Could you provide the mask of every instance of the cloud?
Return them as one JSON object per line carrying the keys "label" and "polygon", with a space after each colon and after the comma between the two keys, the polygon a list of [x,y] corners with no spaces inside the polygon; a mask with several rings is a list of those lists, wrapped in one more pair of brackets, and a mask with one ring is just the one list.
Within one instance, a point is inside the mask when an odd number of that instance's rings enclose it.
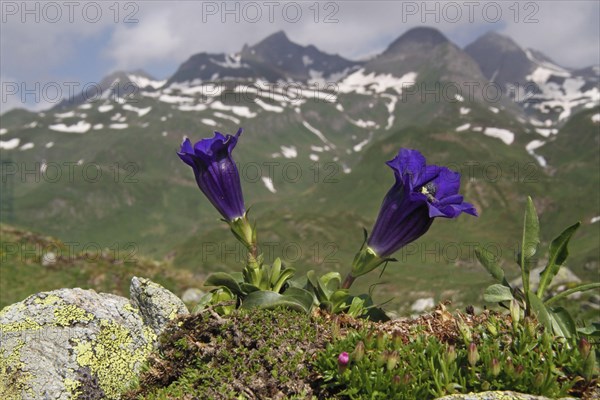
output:
{"label": "cloud", "polygon": [[[2,32],[0,43],[2,73],[23,82],[41,82],[61,80],[96,81],[116,69],[145,69],[162,79],[173,73],[178,65],[197,52],[237,52],[246,44],[254,44],[276,31],[284,29],[292,41],[305,45],[311,44],[328,53],[336,53],[351,59],[357,59],[381,52],[395,39],[413,26],[435,26],[459,46],[464,46],[486,31],[495,30],[510,36],[520,45],[540,50],[560,64],[572,67],[582,67],[599,63],[600,3],[593,1],[502,2],[484,1],[477,2],[365,1],[299,2],[157,2],[119,3],[122,8],[117,16],[111,8],[112,2],[102,3],[102,18],[94,23],[80,10],[75,13],[73,22],[63,19],[57,22],[22,20],[21,15],[3,15]],[[124,18],[133,10],[136,23],[124,23]],[[499,18],[492,18],[497,6],[500,10]],[[123,8],[128,4],[135,4],[134,10]]]}
{"label": "cloud", "polygon": [[181,46],[185,41],[181,30],[177,30],[177,20],[170,11],[148,13],[143,17],[142,22],[132,26],[121,25],[116,28],[110,42],[109,48],[105,50],[105,55],[113,61],[115,68],[127,70],[139,68],[153,63],[160,62],[180,56]]}

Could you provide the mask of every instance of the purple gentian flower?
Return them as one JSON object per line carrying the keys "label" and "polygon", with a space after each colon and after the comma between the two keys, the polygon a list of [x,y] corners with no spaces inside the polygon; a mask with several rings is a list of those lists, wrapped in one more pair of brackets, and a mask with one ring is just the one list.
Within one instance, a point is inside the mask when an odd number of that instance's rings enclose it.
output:
{"label": "purple gentian flower", "polygon": [[472,204],[463,201],[463,197],[458,194],[460,183],[460,174],[443,167],[432,165],[427,165],[424,157],[418,150],[401,149],[396,157],[387,163],[394,171],[396,182],[385,196],[376,222],[372,232],[367,242],[368,247],[379,257],[384,258],[389,256],[402,247],[425,234],[436,217],[457,218],[462,212],[477,216],[477,212]]}
{"label": "purple gentian flower", "polygon": [[238,138],[242,132],[241,127],[235,136],[222,134],[214,131],[214,137],[200,140],[192,146],[188,138],[182,143],[180,152],[177,153],[184,162],[192,167],[199,188],[224,218],[228,221],[232,221],[245,215],[245,209],[240,180],[239,173],[231,155],[233,149],[237,143]]}

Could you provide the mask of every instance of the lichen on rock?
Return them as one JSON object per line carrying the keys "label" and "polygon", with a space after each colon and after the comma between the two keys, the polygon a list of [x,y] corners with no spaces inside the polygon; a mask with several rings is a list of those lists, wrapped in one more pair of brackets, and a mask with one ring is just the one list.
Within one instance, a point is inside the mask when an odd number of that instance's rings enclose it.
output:
{"label": "lichen on rock", "polygon": [[[75,288],[35,294],[0,311],[0,396],[1,400],[50,398],[57,399],[118,399],[121,391],[134,379],[145,360],[156,344],[157,335],[163,327],[155,321],[167,321],[179,310],[187,312],[179,307],[152,307],[151,311],[143,308],[148,302],[140,302],[136,299],[134,305],[124,297]],[[176,297],[171,292],[147,280],[146,287],[152,287],[153,299]],[[152,326],[146,325],[142,313],[150,320],[155,322]]]}

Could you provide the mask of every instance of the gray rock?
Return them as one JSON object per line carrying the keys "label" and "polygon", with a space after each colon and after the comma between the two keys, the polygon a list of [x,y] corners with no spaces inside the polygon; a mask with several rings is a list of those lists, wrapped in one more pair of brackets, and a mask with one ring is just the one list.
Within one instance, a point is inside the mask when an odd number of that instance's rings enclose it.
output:
{"label": "gray rock", "polygon": [[205,295],[205,292],[198,288],[190,288],[186,290],[185,290],[181,298],[184,303],[198,303],[202,297],[203,296]]}
{"label": "gray rock", "polygon": [[131,303],[138,308],[145,325],[149,326],[158,337],[167,323],[174,319],[178,315],[190,313],[181,299],[160,285],[144,278],[133,277],[130,286],[130,293]]}
{"label": "gray rock", "polygon": [[435,306],[435,302],[433,298],[431,297],[427,297],[429,298],[422,298],[415,301],[411,306],[411,311],[415,313],[421,313],[427,310],[433,309]]}
{"label": "gray rock", "polygon": [[[457,394],[445,396],[435,399],[438,400],[551,400],[545,397],[525,394],[509,391],[490,391],[486,392],[465,394]],[[558,400],[577,400],[569,397],[570,398],[562,398]]]}
{"label": "gray rock", "polygon": [[[571,270],[564,266],[562,266],[559,270],[557,274],[553,279],[548,289],[557,288],[565,285],[572,284],[581,283],[581,279],[574,274]],[[543,266],[532,269],[530,273],[530,290],[535,291],[539,285],[540,275],[543,271],[545,267]],[[522,282],[520,277],[510,282],[511,287],[517,287],[522,288]]]}
{"label": "gray rock", "polygon": [[[0,311],[0,400],[33,399],[56,399],[63,400],[75,398],[98,399],[118,399],[120,393],[128,383],[135,379],[141,366],[156,344],[157,337],[166,322],[175,317],[178,311],[187,311],[173,299],[174,295],[159,285],[141,278],[133,280],[135,302],[119,296],[80,289],[64,289],[35,294],[20,302],[6,307]],[[152,322],[151,326],[144,321]]]}
{"label": "gray rock", "polygon": [[41,262],[43,266],[51,266],[56,264],[57,260],[57,255],[53,252],[48,252],[43,255],[42,258]]}

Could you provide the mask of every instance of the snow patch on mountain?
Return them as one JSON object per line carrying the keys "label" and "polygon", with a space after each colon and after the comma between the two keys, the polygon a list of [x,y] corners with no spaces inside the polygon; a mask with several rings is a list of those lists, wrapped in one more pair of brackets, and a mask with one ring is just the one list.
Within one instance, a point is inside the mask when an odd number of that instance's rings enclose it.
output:
{"label": "snow patch on mountain", "polygon": [[56,113],[53,115],[57,118],[62,119],[75,117],[75,112],[73,111],[68,111],[70,112],[60,113]]}
{"label": "snow patch on mountain", "polygon": [[217,100],[210,104],[210,108],[213,109],[223,111],[230,111],[237,115],[241,117],[248,118],[253,118],[257,116],[257,113],[250,111],[249,107],[245,106],[232,106],[223,104],[222,102]]}
{"label": "snow patch on mountain", "polygon": [[272,193],[276,193],[277,191],[275,188],[271,177],[261,177],[262,180],[266,188]]}
{"label": "snow patch on mountain", "polygon": [[243,68],[249,68],[249,65],[241,63],[241,55],[237,54],[225,54],[225,61],[221,62],[212,58],[208,59],[213,63],[221,67],[226,68],[236,69]]}
{"label": "snow patch on mountain", "polygon": [[282,107],[277,106],[269,104],[263,101],[259,98],[257,98],[253,101],[258,105],[266,111],[268,111],[280,113],[284,111],[284,108]]}
{"label": "snow patch on mountain", "polygon": [[380,96],[391,99],[390,100],[390,102],[386,104],[386,107],[388,111],[389,116],[388,114],[387,124],[385,129],[388,130],[393,126],[393,124],[395,117],[394,113],[395,109],[398,99],[398,97],[394,95],[386,93],[384,93]]}
{"label": "snow patch on mountain", "polygon": [[20,147],[19,150],[23,151],[32,149],[33,147],[34,149],[34,143],[30,142],[28,142]]}
{"label": "snow patch on mountain", "polygon": [[460,126],[455,129],[456,132],[460,132],[465,131],[469,129],[471,125],[470,123],[466,123],[466,124]]}
{"label": "snow patch on mountain", "polygon": [[327,139],[319,130],[315,128],[307,122],[303,121],[302,123],[304,127],[317,136],[321,141],[329,146],[334,149],[337,147]]}
{"label": "snow patch on mountain", "polygon": [[600,123],[600,113],[595,113],[597,114],[592,115],[591,120],[592,122],[596,123]]}
{"label": "snow patch on mountain", "polygon": [[311,154],[313,153],[309,154],[309,159],[316,162],[317,161],[319,160],[319,156],[315,154]]}
{"label": "snow patch on mountain", "polygon": [[545,144],[545,141],[539,140],[533,140],[526,145],[526,151],[532,156],[533,156],[541,167],[545,167],[547,166],[547,162],[544,157],[535,153],[535,150],[539,148]]}
{"label": "snow patch on mountain", "polygon": [[467,115],[471,110],[470,108],[464,107],[460,107],[459,111],[460,113],[460,115]]}
{"label": "snow patch on mountain", "polygon": [[122,108],[125,110],[135,112],[137,113],[139,117],[141,117],[147,114],[151,111],[152,107],[151,106],[144,108],[138,108],[133,106],[129,104],[125,104]]}
{"label": "snow patch on mountain", "polygon": [[554,128],[535,128],[535,131],[542,136],[547,137],[548,137],[551,135],[555,135],[558,133],[558,129]]}
{"label": "snow patch on mountain", "polygon": [[204,104],[199,103],[199,104],[192,105],[188,104],[183,104],[177,107],[181,111],[203,111],[207,109],[207,106]]}
{"label": "snow patch on mountain", "polygon": [[17,148],[20,143],[20,139],[18,138],[15,138],[5,141],[0,140],[0,149],[11,150]]}
{"label": "snow patch on mountain", "polygon": [[109,104],[103,104],[98,107],[98,111],[101,113],[105,113],[111,111],[114,107],[113,105]]}
{"label": "snow patch on mountain", "polygon": [[146,77],[141,76],[132,74],[128,75],[129,80],[133,83],[139,88],[143,89],[144,88],[150,87],[154,89],[158,89],[162,87],[168,81],[164,80],[152,80]]}
{"label": "snow patch on mountain", "polygon": [[353,146],[354,153],[355,152],[360,152],[364,147],[365,146],[369,143],[369,138],[366,139]]}
{"label": "snow patch on mountain", "polygon": [[121,130],[129,128],[127,123],[112,123],[114,124],[110,124],[109,127],[110,129]]}
{"label": "snow patch on mountain", "polygon": [[0,131],[0,135],[3,135],[7,133],[9,131],[5,128],[1,128]]}
{"label": "snow patch on mountain", "polygon": [[506,129],[490,127],[486,127],[483,133],[487,136],[500,139],[506,144],[509,145],[513,143],[514,139],[514,133]]}
{"label": "snow patch on mountain", "polygon": [[417,73],[413,72],[406,73],[400,78],[396,77],[391,74],[384,74],[376,75],[374,71],[365,75],[365,70],[361,68],[357,71],[349,75],[344,79],[338,83],[338,91],[341,93],[349,93],[354,92],[360,94],[377,94],[382,93],[389,89],[393,89],[400,95],[404,89],[413,85],[416,83]]}
{"label": "snow patch on mountain", "polygon": [[194,98],[190,97],[171,95],[167,94],[163,94],[159,96],[158,100],[166,103],[175,104],[190,103],[194,102]]}
{"label": "snow patch on mountain", "polygon": [[78,108],[86,110],[86,109],[90,109],[92,108],[92,104],[88,103],[83,103],[85,104],[81,104]]}
{"label": "snow patch on mountain", "polygon": [[203,118],[202,120],[201,118],[201,122],[209,126],[217,126],[217,125],[216,121],[207,118]]}
{"label": "snow patch on mountain", "polygon": [[280,147],[282,155],[286,158],[296,158],[298,154],[297,150],[295,146],[286,146],[282,145]]}
{"label": "snow patch on mountain", "polygon": [[236,124],[240,124],[240,120],[238,118],[219,112],[215,112],[213,115],[216,117],[232,121],[233,122]]}
{"label": "snow patch on mountain", "polygon": [[85,121],[80,121],[75,124],[68,126],[62,123],[51,125],[50,124],[49,129],[56,131],[62,132],[73,133],[78,133],[82,134],[87,132],[92,126],[91,124]]}

